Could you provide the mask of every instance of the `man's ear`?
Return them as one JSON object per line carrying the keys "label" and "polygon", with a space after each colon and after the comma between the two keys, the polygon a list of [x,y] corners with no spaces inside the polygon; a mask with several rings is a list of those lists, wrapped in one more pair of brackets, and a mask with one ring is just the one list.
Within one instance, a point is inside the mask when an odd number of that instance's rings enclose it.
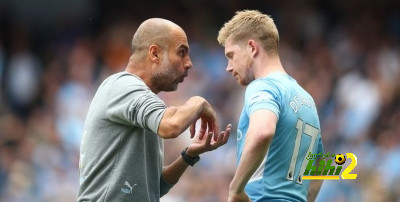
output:
{"label": "man's ear", "polygon": [[161,50],[159,46],[155,45],[151,45],[149,48],[148,54],[151,61],[156,63],[158,64],[160,62]]}
{"label": "man's ear", "polygon": [[254,57],[258,54],[259,50],[258,44],[254,40],[250,39],[249,41],[248,39],[248,47],[250,54]]}

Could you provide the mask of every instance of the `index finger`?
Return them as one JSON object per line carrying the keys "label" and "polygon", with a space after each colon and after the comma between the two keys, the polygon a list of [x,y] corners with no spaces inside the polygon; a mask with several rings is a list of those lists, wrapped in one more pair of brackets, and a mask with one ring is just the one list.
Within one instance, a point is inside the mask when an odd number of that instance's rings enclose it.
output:
{"label": "index finger", "polygon": [[190,137],[193,138],[195,134],[196,128],[195,130],[196,122],[196,121],[190,125]]}
{"label": "index finger", "polygon": [[219,125],[217,120],[215,120],[213,124],[214,126],[213,130],[214,134],[217,134],[215,135],[214,136],[214,141],[217,141],[218,140],[218,136],[220,129],[219,130]]}

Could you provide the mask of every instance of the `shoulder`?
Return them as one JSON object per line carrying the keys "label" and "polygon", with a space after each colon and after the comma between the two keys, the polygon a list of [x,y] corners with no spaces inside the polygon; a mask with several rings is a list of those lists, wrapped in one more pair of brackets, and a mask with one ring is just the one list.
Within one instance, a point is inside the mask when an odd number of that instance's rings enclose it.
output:
{"label": "shoulder", "polygon": [[127,72],[120,72],[115,74],[114,74],[105,79],[99,88],[97,94],[106,95],[107,99],[111,99],[123,97],[131,97],[133,96],[137,98],[145,96],[156,97],[156,96],[144,82],[138,76],[131,74]]}
{"label": "shoulder", "polygon": [[279,102],[287,95],[290,90],[290,86],[297,82],[293,78],[286,74],[279,73],[275,73],[270,75],[266,77],[257,79],[251,82],[246,89],[245,96],[245,100],[251,103],[252,100],[257,100],[262,99],[267,100],[271,99],[275,100]]}
{"label": "shoulder", "polygon": [[246,97],[252,96],[252,95],[256,93],[263,92],[267,93],[274,94],[278,93],[280,90],[277,80],[273,78],[267,77],[265,78],[263,78],[257,79],[251,82],[246,89]]}
{"label": "shoulder", "polygon": [[143,80],[139,77],[133,74],[126,72],[121,72],[113,75],[115,79],[118,83],[125,83],[129,85],[135,84],[136,85],[142,85],[146,86],[146,85]]}
{"label": "shoulder", "polygon": [[245,92],[245,102],[247,105],[251,105],[258,102],[268,101],[275,98],[276,96],[276,91],[274,85],[266,78],[261,78],[263,79],[259,79],[255,80],[248,85]]}
{"label": "shoulder", "polygon": [[144,81],[137,76],[133,74],[126,72],[119,72],[108,77],[102,84],[109,85],[112,90],[114,91],[139,90],[150,91],[150,89],[144,82]]}

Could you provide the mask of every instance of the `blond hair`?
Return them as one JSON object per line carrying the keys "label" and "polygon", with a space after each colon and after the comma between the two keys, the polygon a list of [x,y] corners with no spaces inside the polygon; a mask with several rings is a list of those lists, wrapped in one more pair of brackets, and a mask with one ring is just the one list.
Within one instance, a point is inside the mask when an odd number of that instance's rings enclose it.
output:
{"label": "blond hair", "polygon": [[223,27],[220,29],[217,40],[224,47],[226,40],[231,39],[236,42],[253,38],[261,42],[262,46],[267,53],[277,54],[278,52],[279,35],[275,24],[272,18],[268,15],[263,14],[256,10],[245,10],[241,11],[237,11],[235,15],[232,19],[225,23]]}

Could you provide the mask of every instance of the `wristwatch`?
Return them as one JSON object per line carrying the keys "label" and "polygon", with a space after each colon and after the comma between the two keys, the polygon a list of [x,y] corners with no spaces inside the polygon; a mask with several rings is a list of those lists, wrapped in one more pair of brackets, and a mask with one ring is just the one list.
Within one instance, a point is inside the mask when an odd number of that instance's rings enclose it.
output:
{"label": "wristwatch", "polygon": [[193,167],[193,165],[199,161],[200,159],[200,157],[199,156],[193,157],[188,156],[187,153],[188,147],[186,147],[181,153],[182,157],[187,164]]}

